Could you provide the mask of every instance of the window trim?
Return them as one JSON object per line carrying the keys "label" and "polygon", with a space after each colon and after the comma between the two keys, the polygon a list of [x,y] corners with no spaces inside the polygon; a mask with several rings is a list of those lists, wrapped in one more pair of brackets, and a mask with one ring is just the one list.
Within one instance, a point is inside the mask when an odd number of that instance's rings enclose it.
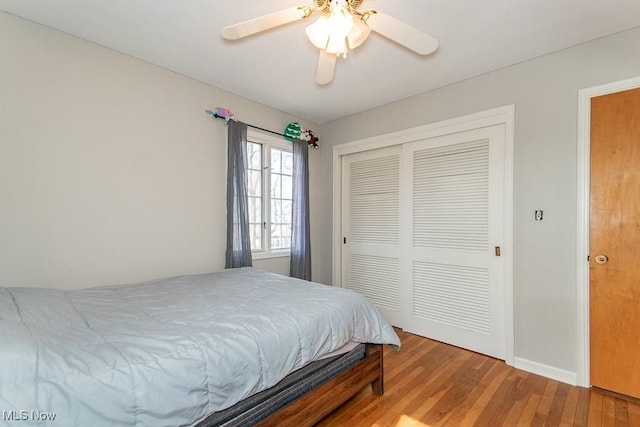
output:
{"label": "window trim", "polygon": [[271,204],[271,173],[264,173],[270,168],[271,156],[271,148],[275,148],[290,152],[292,153],[293,149],[291,143],[281,138],[260,132],[249,128],[247,132],[247,142],[261,144],[262,152],[262,210],[263,224],[266,222],[269,226],[265,229],[263,225],[264,234],[263,241],[263,249],[251,249],[253,259],[260,259],[290,257],[290,248],[284,249],[271,249]]}

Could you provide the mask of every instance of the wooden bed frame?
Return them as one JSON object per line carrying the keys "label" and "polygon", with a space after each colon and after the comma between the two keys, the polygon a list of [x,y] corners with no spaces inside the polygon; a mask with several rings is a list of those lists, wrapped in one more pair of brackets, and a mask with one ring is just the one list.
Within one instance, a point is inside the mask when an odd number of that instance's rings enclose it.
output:
{"label": "wooden bed frame", "polygon": [[366,344],[365,358],[347,370],[329,380],[290,403],[257,424],[262,427],[273,426],[289,426],[296,427],[313,425],[319,421],[352,397],[368,384],[371,384],[372,390],[376,395],[384,394],[383,375],[383,349],[381,344]]}

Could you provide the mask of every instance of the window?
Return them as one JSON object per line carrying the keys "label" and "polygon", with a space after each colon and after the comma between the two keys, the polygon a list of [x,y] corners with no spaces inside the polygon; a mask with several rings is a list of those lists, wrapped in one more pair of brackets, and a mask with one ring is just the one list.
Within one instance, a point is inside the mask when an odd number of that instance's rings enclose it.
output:
{"label": "window", "polygon": [[288,254],[291,245],[292,211],[292,149],[290,144],[283,140],[252,132],[248,132],[248,196],[251,249],[254,255],[264,254],[265,255]]}

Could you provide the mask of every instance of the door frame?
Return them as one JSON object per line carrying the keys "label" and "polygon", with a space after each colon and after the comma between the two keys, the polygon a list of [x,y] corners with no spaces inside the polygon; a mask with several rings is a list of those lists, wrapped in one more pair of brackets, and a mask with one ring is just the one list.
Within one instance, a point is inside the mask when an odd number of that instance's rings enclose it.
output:
{"label": "door frame", "polygon": [[590,137],[591,115],[591,99],[595,97],[638,88],[640,87],[640,76],[580,90],[578,96],[578,128],[577,151],[577,248],[576,255],[577,339],[577,364],[576,381],[578,386],[590,387],[590,295],[589,263],[587,259],[589,252],[589,219],[590,197]]}
{"label": "door frame", "polygon": [[513,285],[513,209],[514,199],[513,195],[514,165],[514,136],[515,104],[505,106],[412,128],[362,139],[338,145],[333,147],[333,248],[332,285],[342,287],[342,220],[342,157],[349,154],[417,141],[430,138],[502,124],[505,125],[505,192],[504,196],[505,206],[504,239],[502,247],[502,255],[504,262],[505,305],[504,309],[505,319],[505,363],[512,366],[515,362],[514,292]]}

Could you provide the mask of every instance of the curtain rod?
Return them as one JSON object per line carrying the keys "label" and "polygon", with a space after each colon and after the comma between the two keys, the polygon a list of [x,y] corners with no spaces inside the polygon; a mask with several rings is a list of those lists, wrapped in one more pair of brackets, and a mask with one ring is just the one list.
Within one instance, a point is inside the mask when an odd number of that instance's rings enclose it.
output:
{"label": "curtain rod", "polygon": [[[257,126],[249,124],[246,125],[249,127],[263,131],[284,137],[286,136],[282,133],[281,133],[267,129]],[[217,117],[220,118],[225,118],[223,117]]]}
{"label": "curtain rod", "polygon": [[[235,117],[231,113],[231,112],[227,110],[228,115],[220,115],[215,111],[209,110],[205,110],[205,112],[215,118],[222,119],[226,121],[232,120],[236,121]],[[244,123],[249,127],[280,136],[287,139],[287,135],[283,133],[274,131],[257,126],[252,124]],[[314,149],[318,149],[319,147],[317,143],[318,139],[312,136],[308,146],[312,146]]]}
{"label": "curtain rod", "polygon": [[[212,117],[225,120],[226,121],[232,120],[236,121],[234,117],[227,117],[220,115],[215,112],[211,110],[206,110],[204,111],[212,116]],[[270,133],[284,137],[285,135],[282,133],[274,131],[257,126],[251,124],[245,123],[249,127]]]}

